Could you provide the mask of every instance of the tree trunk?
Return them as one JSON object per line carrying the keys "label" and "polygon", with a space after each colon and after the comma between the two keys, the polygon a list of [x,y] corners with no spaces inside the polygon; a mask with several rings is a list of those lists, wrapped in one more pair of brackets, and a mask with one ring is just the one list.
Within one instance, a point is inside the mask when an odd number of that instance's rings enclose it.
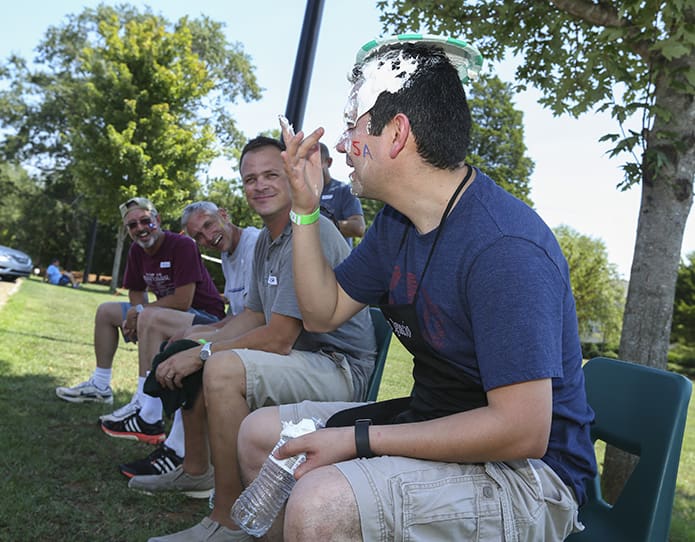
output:
{"label": "tree trunk", "polygon": [[118,284],[118,279],[120,271],[120,267],[126,233],[124,226],[118,228],[116,251],[114,256],[114,260],[112,270],[112,276],[110,288],[111,293],[113,293],[117,290]]}
{"label": "tree trunk", "polygon": [[[647,150],[643,159],[642,194],[635,246],[619,351],[619,358],[658,368],[666,369],[676,281],[684,230],[693,200],[693,181],[695,169],[695,101],[692,96],[674,91],[673,80],[662,77],[656,81],[655,105],[665,111],[673,112],[673,117],[666,119],[656,116],[653,128],[647,135]],[[621,490],[634,465],[634,457],[607,446],[602,480],[604,496],[608,502],[614,502]],[[680,66],[672,66],[664,71],[674,74],[685,65],[695,66],[695,54],[677,61]],[[666,161],[657,170],[653,166],[656,154]]]}
{"label": "tree trunk", "polygon": [[98,218],[95,216],[90,227],[90,232],[88,250],[83,279],[84,284],[88,283],[92,265],[97,233],[98,223]]}

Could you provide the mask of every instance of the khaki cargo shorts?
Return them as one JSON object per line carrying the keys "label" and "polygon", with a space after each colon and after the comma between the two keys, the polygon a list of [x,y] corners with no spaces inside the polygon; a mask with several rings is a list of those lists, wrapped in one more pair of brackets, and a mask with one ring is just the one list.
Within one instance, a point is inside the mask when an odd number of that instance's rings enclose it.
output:
{"label": "khaki cargo shorts", "polygon": [[[578,505],[574,494],[549,466],[539,460],[469,464],[446,463],[393,456],[381,456],[376,458],[351,460],[335,464],[351,485],[359,511],[363,541],[430,541],[516,542],[523,541],[562,541],[571,533],[584,529],[578,521]],[[280,406],[280,421],[298,421],[303,418],[317,417],[326,420],[336,411],[356,406],[357,403],[307,403]]]}

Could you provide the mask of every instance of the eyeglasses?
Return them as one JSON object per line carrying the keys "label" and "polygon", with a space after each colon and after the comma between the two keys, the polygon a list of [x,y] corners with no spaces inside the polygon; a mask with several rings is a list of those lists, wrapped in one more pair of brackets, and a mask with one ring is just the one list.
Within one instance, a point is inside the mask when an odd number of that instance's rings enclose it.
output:
{"label": "eyeglasses", "polygon": [[146,227],[152,227],[154,224],[154,218],[142,218],[136,221],[127,222],[126,227],[130,230],[135,229],[138,225]]}

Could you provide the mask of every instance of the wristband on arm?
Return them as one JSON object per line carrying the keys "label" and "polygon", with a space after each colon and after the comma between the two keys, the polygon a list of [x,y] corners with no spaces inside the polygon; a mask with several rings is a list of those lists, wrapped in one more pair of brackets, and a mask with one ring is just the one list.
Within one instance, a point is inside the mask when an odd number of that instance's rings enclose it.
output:
{"label": "wristband on arm", "polygon": [[372,422],[372,419],[359,419],[355,421],[355,436],[356,454],[358,458],[370,458],[375,456],[370,447],[369,436],[369,428]]}
{"label": "wristband on arm", "polygon": [[315,211],[310,214],[306,215],[301,215],[296,213],[292,210],[290,210],[290,219],[294,224],[303,225],[309,225],[314,223],[319,220],[320,210],[319,206]]}

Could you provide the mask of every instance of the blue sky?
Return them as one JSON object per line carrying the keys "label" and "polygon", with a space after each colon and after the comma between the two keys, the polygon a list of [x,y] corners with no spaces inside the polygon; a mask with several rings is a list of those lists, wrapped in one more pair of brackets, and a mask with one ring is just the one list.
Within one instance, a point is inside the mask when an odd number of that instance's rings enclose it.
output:
{"label": "blue sky", "polygon": [[[518,96],[514,101],[524,113],[525,139],[529,155],[536,164],[531,183],[533,200],[537,211],[551,227],[565,223],[583,234],[602,239],[607,246],[609,257],[624,278],[629,278],[640,197],[639,186],[623,194],[615,188],[621,178],[621,159],[609,160],[605,153],[610,147],[597,141],[603,134],[617,131],[617,125],[605,114],[587,114],[577,120],[566,117],[555,118],[537,104],[538,92],[531,90]],[[223,0],[153,0],[148,2],[132,1],[133,5],[149,7],[171,20],[187,15],[194,18],[203,14],[225,23],[228,40],[241,43],[252,59],[260,85],[265,89],[262,99],[257,103],[236,105],[230,110],[248,137],[277,126],[277,115],[285,110],[305,7],[305,0],[282,0],[246,2]],[[374,0],[353,0],[349,3],[327,0],[325,4],[316,58],[303,127],[308,130],[320,125],[326,129],[325,142],[331,147],[340,133],[342,108],[349,89],[346,76],[358,47],[382,33]],[[49,26],[60,24],[67,13],[80,13],[85,6],[95,6],[100,2],[89,0],[36,0],[31,2],[15,4],[0,17],[0,58],[5,59],[13,51],[31,60],[33,50]],[[682,254],[695,250],[695,228],[692,217],[688,222]],[[340,155],[334,155],[333,176],[346,181],[349,171]],[[513,76],[512,62],[494,67],[502,79],[509,82]],[[231,174],[219,163],[211,168],[210,174]],[[475,44],[477,36],[460,36]],[[110,0],[105,4],[119,4]]]}

